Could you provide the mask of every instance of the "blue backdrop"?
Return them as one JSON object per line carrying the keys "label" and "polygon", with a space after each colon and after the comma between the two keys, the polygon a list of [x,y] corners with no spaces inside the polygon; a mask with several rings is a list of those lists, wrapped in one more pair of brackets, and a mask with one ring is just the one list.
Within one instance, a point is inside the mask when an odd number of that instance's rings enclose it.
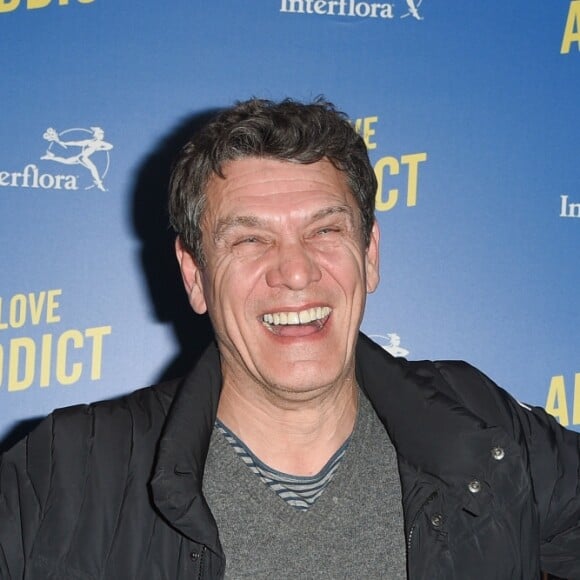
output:
{"label": "blue backdrop", "polygon": [[112,397],[183,371],[207,341],[208,323],[188,310],[173,263],[163,203],[170,160],[188,133],[212,110],[250,96],[310,99],[322,93],[348,113],[365,138],[380,182],[376,205],[382,233],[382,283],[369,302],[363,329],[393,353],[413,358],[463,358],[475,364],[522,401],[547,407],[563,424],[580,430],[580,310],[576,291],[580,284],[580,117],[580,0],[526,3],[405,1],[382,3],[358,0],[215,0],[211,2],[132,0],[0,0],[0,40],[2,47],[0,191],[0,438],[15,438],[14,426],[60,406]]}

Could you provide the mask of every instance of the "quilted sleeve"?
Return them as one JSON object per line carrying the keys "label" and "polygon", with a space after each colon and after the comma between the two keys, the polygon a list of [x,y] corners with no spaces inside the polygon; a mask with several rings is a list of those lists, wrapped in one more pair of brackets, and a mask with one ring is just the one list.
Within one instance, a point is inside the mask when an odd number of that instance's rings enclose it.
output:
{"label": "quilted sleeve", "polygon": [[541,555],[542,569],[559,577],[572,579],[580,578],[580,434],[563,428],[550,416],[541,409],[535,408],[523,415],[528,437],[533,482],[541,523]]}
{"label": "quilted sleeve", "polygon": [[564,428],[540,407],[529,407],[518,402],[477,369],[465,363],[455,363],[451,365],[442,362],[438,367],[448,383],[466,406],[477,411],[488,423],[500,425],[514,436],[528,452],[528,467],[533,487],[540,528],[541,565],[543,570],[560,578],[580,579],[580,434]]}
{"label": "quilted sleeve", "polygon": [[26,561],[31,549],[41,520],[50,482],[52,457],[52,427],[53,419],[49,416],[32,433],[0,457],[0,577],[4,580],[14,580],[24,578]]}

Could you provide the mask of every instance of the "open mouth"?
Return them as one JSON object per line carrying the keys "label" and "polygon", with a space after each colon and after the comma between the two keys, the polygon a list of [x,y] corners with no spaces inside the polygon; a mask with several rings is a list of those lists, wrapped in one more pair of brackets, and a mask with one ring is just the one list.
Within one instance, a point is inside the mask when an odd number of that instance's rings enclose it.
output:
{"label": "open mouth", "polygon": [[330,307],[325,306],[323,307],[315,307],[299,311],[266,313],[262,317],[262,323],[274,332],[281,333],[285,330],[294,327],[304,327],[309,326],[316,329],[321,329],[326,322],[332,311]]}

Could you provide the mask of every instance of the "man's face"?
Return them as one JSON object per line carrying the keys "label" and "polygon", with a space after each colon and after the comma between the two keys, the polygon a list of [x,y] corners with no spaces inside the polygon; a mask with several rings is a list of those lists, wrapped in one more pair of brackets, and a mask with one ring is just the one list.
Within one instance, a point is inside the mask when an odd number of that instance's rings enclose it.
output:
{"label": "man's face", "polygon": [[364,246],[359,210],[342,174],[327,160],[308,165],[266,159],[248,158],[227,163],[224,168],[225,179],[213,176],[207,186],[207,203],[202,224],[203,248],[207,264],[200,270],[178,241],[177,252],[192,307],[197,313],[209,312],[220,350],[224,382],[243,388],[249,381],[275,393],[306,398],[324,388],[354,378],[354,348],[364,308],[366,293],[374,290],[378,282],[378,228],[374,226],[369,247]]}

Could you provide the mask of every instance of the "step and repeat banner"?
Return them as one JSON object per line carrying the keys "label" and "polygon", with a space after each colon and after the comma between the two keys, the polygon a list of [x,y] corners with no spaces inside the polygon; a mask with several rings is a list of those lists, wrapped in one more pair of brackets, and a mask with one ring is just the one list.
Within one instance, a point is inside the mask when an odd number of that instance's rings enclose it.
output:
{"label": "step and repeat banner", "polygon": [[513,2],[437,2],[433,0],[214,0],[210,2],[133,0],[0,0],[0,42],[3,58],[0,89],[0,437],[5,447],[55,407],[110,398],[184,372],[210,339],[209,323],[189,311],[174,262],[164,204],[170,162],[187,136],[218,108],[252,96],[309,100],[323,94],[347,113],[366,141],[379,182],[376,205],[381,230],[382,278],[379,290],[370,297],[362,329],[397,357],[468,359],[523,402],[546,407],[564,425],[580,431],[580,0]]}

